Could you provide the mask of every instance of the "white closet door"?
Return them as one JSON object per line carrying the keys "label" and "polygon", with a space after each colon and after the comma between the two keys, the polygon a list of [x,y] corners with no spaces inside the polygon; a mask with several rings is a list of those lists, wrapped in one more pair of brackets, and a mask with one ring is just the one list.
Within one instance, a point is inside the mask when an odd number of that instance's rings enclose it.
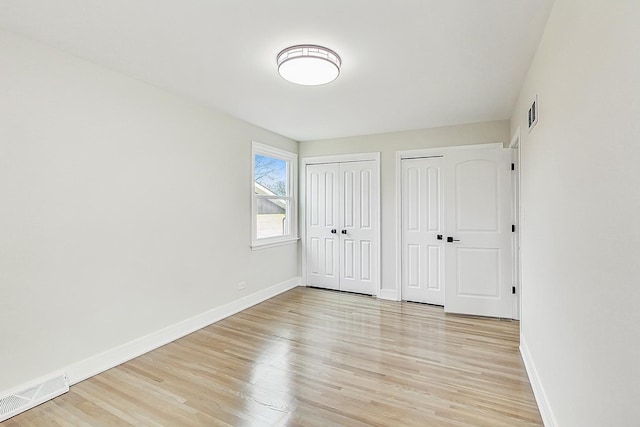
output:
{"label": "white closet door", "polygon": [[363,161],[361,162],[349,162],[340,164],[340,262],[340,290],[373,295],[377,281],[377,253],[378,249],[377,238],[378,210],[378,173],[376,161]]}
{"label": "white closet door", "polygon": [[441,305],[445,304],[444,285],[444,242],[442,238],[444,234],[442,176],[443,157],[433,158],[407,159],[402,160],[402,260],[402,296],[403,300]]}
{"label": "white closet door", "polygon": [[339,220],[339,164],[307,165],[306,187],[306,231],[307,285],[339,290],[340,271],[339,256],[339,231],[340,227]]}
{"label": "white closet door", "polygon": [[445,307],[446,312],[512,318],[511,277],[512,262],[511,257],[510,150],[483,149],[479,150],[464,150],[448,152],[444,159],[445,226],[446,233]]}

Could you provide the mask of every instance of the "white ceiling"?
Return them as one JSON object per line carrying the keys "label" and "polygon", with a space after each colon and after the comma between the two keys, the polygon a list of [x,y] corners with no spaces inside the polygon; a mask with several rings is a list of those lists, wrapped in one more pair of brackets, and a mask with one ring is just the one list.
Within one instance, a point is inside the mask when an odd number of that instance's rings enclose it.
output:
{"label": "white ceiling", "polygon": [[[200,101],[216,109],[297,140],[310,140],[404,130],[509,118],[516,97],[540,38],[553,0],[179,0],[0,0],[0,27],[44,42],[109,68]],[[276,71],[276,54],[287,46],[302,43],[320,44],[335,50],[343,59],[342,75],[331,84],[314,87],[297,86],[283,80]]]}

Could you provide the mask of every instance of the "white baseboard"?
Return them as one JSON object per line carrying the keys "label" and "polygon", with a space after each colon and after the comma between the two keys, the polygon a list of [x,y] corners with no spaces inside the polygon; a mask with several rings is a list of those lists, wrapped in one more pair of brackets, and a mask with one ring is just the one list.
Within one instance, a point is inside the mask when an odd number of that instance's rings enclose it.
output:
{"label": "white baseboard", "polygon": [[395,290],[384,289],[380,289],[377,297],[384,300],[399,301],[398,292]]}
{"label": "white baseboard", "polygon": [[65,370],[71,385],[75,384],[155,349],[248,308],[298,286],[301,278],[296,277],[226,304],[152,333],[69,366]]}
{"label": "white baseboard", "polygon": [[532,359],[526,342],[521,334],[520,341],[520,351],[534,394],[545,427],[555,427],[558,425],[543,387]]}

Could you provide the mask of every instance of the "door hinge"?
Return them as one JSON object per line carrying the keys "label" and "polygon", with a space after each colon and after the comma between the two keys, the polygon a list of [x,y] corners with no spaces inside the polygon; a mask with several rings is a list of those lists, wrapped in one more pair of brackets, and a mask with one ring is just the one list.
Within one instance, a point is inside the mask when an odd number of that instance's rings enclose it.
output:
{"label": "door hinge", "polygon": [[512,286],[512,294],[516,294],[516,287],[514,286]]}
{"label": "door hinge", "polygon": [[516,226],[514,225],[512,225],[511,230],[513,232],[515,232],[516,228]]}
{"label": "door hinge", "polygon": [[511,170],[514,171],[515,171],[515,163],[511,163]]}

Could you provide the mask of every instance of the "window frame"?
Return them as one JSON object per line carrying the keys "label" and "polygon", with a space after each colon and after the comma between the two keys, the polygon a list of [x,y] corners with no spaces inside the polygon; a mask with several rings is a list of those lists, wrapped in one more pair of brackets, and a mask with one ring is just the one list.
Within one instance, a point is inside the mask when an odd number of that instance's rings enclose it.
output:
{"label": "window frame", "polygon": [[[298,171],[297,163],[298,155],[292,152],[261,143],[253,141],[251,153],[251,248],[254,250],[288,244],[295,243],[299,240],[298,233],[297,215],[298,195],[297,191]],[[287,173],[288,196],[268,196],[256,194],[255,187],[255,159],[256,155],[261,155],[285,161],[288,164]],[[289,233],[285,235],[281,236],[263,238],[257,239],[257,213],[258,199],[287,199],[289,203],[288,221],[289,223]]]}

